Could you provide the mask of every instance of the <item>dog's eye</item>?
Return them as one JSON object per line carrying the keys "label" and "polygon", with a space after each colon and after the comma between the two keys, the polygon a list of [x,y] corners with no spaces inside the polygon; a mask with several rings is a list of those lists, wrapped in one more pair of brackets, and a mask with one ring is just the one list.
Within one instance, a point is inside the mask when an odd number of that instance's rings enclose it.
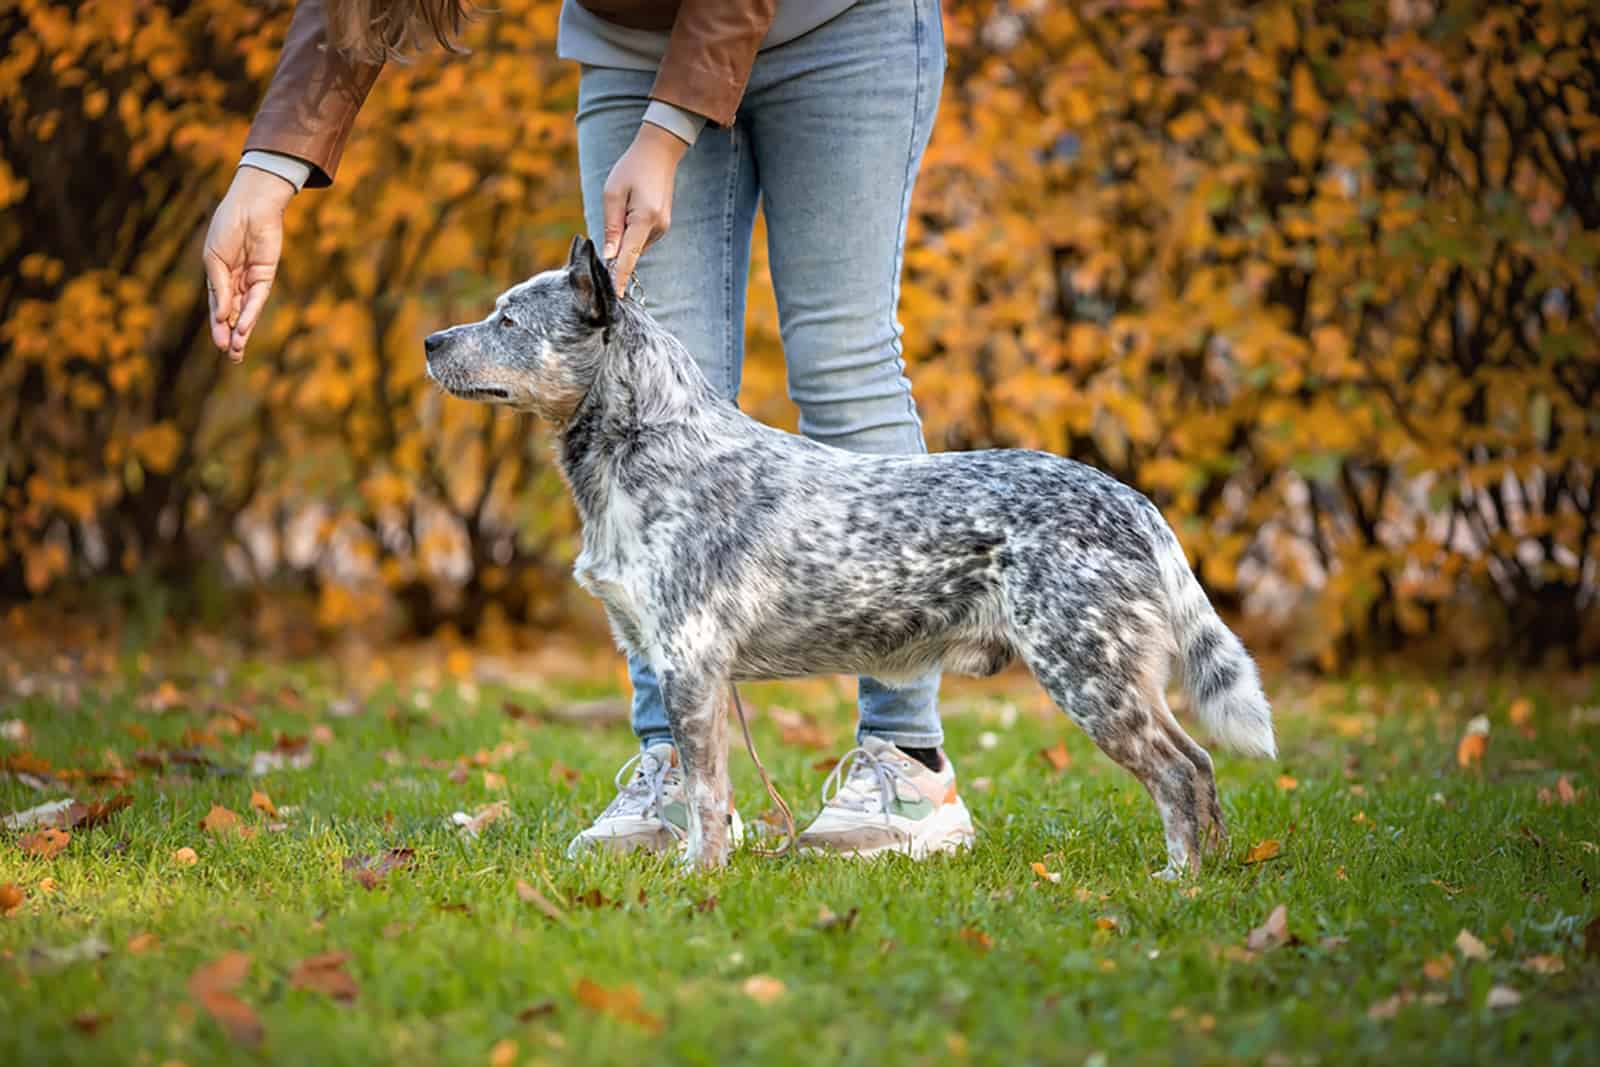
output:
{"label": "dog's eye", "polygon": [[498,325],[503,329],[515,328],[516,324],[510,316],[502,314],[498,320]]}

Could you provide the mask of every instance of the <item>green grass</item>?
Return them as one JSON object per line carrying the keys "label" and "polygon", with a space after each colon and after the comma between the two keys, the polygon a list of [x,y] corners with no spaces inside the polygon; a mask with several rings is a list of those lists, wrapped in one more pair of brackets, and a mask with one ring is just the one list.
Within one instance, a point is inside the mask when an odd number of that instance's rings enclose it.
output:
{"label": "green grass", "polygon": [[[1284,757],[1275,765],[1218,755],[1220,786],[1233,837],[1229,853],[1176,887],[1148,879],[1163,860],[1157,815],[1142,790],[1058,716],[1042,716],[1033,688],[949,696],[948,739],[981,834],[972,854],[930,862],[772,859],[743,852],[719,875],[685,875],[659,859],[563,858],[564,844],[611,796],[611,774],[632,749],[628,732],[512,720],[499,692],[433,688],[425,707],[388,689],[368,696],[358,715],[335,718],[329,667],[241,667],[220,687],[181,680],[192,706],[157,716],[135,705],[154,683],[89,685],[76,704],[37,695],[0,701],[0,717],[29,724],[29,750],[60,768],[96,768],[205,726],[214,698],[248,708],[260,725],[207,752],[218,764],[239,767],[278,735],[332,729],[309,769],[229,776],[137,773],[132,806],[49,860],[25,856],[12,834],[0,833],[0,880],[26,889],[27,901],[0,925],[0,1063],[339,1063],[952,1062],[1396,1062],[1593,1063],[1600,1054],[1600,960],[1584,953],[1600,875],[1599,724],[1573,708],[1600,703],[1600,685],[1466,679],[1454,683],[1273,684]],[[237,1046],[190,997],[189,975],[231,949],[254,959],[238,995],[260,1015],[266,1037],[256,1051]],[[815,810],[821,752],[786,747],[763,716],[756,737],[774,776],[803,816]],[[838,686],[750,687],[746,703],[814,709],[844,749],[852,716]],[[297,961],[343,950],[360,995],[349,1005],[290,984]],[[368,892],[341,869],[344,857],[410,846],[416,861]],[[661,1032],[587,1005],[574,992],[580,981],[633,989]],[[1494,724],[1482,770],[1459,770],[1454,751],[1466,718],[1482,713]],[[487,788],[480,769],[453,783],[447,763],[506,742],[503,791]],[[1282,902],[1298,944],[1251,956],[1244,938]],[[511,813],[471,841],[447,824],[447,816],[504,797]],[[196,826],[214,803],[231,808],[259,831],[249,838],[209,836]],[[97,937],[111,949],[103,959],[51,969],[39,953]],[[0,776],[0,813],[61,796]],[[735,755],[736,788],[747,817],[767,807],[747,759]],[[248,805],[252,787],[295,809],[277,833]],[[557,923],[517,896],[516,881],[528,881],[566,910]],[[742,991],[756,974],[781,980],[783,995],[763,1004]],[[1074,763],[1056,776],[1038,752],[1064,736]],[[1571,806],[1537,800],[1565,774],[1584,798]],[[1527,735],[1508,724],[1507,707],[1520,694],[1536,708]],[[1283,843],[1280,857],[1246,867],[1244,849],[1267,837]],[[1453,944],[1463,928],[1488,943],[1488,960],[1467,960]],[[1417,997],[1388,1019],[1368,1009],[1405,990]],[[1498,985],[1521,993],[1513,1008],[1485,1005]],[[1558,956],[1560,974],[1530,972],[1530,956]],[[821,911],[857,915],[852,925],[817,928]],[[160,945],[136,954],[129,939],[151,932]],[[557,760],[580,773],[570,785],[551,769]],[[185,845],[200,855],[188,868],[171,857]],[[1059,884],[1036,878],[1032,861],[1060,874]]]}

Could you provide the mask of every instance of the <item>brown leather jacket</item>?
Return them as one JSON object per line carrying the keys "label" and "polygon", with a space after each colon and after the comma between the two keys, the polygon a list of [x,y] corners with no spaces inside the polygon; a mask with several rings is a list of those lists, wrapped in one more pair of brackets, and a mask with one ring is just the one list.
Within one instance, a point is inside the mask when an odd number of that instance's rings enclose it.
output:
{"label": "brown leather jacket", "polygon": [[[775,14],[777,0],[577,0],[591,13],[625,26],[672,32],[650,96],[704,116],[722,126],[731,122],[746,85],[754,58]],[[379,74],[380,66],[352,63],[325,46],[324,0],[298,0],[278,65],[249,133],[244,150],[269,150],[297,157],[313,165],[308,186],[329,186],[358,111]]]}

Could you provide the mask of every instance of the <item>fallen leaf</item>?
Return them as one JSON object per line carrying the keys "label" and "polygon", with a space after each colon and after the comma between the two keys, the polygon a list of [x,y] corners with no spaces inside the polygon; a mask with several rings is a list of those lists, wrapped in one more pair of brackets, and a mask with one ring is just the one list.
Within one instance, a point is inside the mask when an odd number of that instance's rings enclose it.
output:
{"label": "fallen leaf", "polygon": [[59,886],[54,878],[46,877],[40,880],[37,887],[42,894],[49,895],[53,894]]}
{"label": "fallen leaf", "polygon": [[579,1003],[587,1008],[639,1027],[654,1035],[664,1030],[664,1020],[641,1007],[639,993],[632,985],[625,985],[611,990],[586,978],[580,978],[574,986],[574,994]]}
{"label": "fallen leaf", "polygon": [[1112,931],[1116,930],[1120,924],[1114,916],[1105,915],[1096,918],[1095,923],[1096,928],[1101,930]]}
{"label": "fallen leaf", "polygon": [[1282,774],[1276,780],[1277,788],[1284,791],[1292,791],[1297,789],[1299,783],[1296,778],[1287,774]]}
{"label": "fallen leaf", "polygon": [[364,888],[372,891],[393,870],[408,866],[414,861],[414,850],[402,847],[388,849],[377,857],[363,856],[346,857],[342,862],[342,868],[351,874],[353,879]]}
{"label": "fallen leaf", "polygon": [[486,827],[505,815],[509,810],[509,802],[501,800],[482,806],[471,815],[459,811],[452,814],[451,821],[462,831],[463,837],[476,838]]}
{"label": "fallen leaf", "polygon": [[92,1010],[83,1010],[74,1015],[71,1021],[74,1028],[85,1034],[93,1034],[109,1020],[109,1016],[101,1014]]}
{"label": "fallen leaf", "polygon": [[1519,991],[1511,987],[1502,985],[1497,985],[1490,988],[1484,1002],[1484,1007],[1494,1010],[1513,1007],[1521,1003],[1523,998]]}
{"label": "fallen leaf", "polygon": [[278,818],[280,814],[278,809],[270,797],[265,791],[253,790],[250,797],[250,807],[274,819]]}
{"label": "fallen leaf", "polygon": [[505,790],[507,783],[505,775],[485,769],[483,773],[483,786],[486,790],[496,792]]}
{"label": "fallen leaf", "polygon": [[0,915],[9,916],[20,908],[26,899],[25,892],[20,887],[13,883],[0,884]]}
{"label": "fallen leaf", "polygon": [[529,883],[523,880],[518,880],[515,885],[515,890],[519,898],[526,903],[532,904],[550,919],[559,922],[564,920],[565,914],[559,907],[543,895],[539,890]]}
{"label": "fallen leaf", "polygon": [[1556,797],[1562,806],[1571,806],[1579,799],[1579,795],[1566,775],[1562,775],[1558,780],[1556,788]]}
{"label": "fallen leaf", "polygon": [[205,832],[221,836],[231,834],[242,837],[254,837],[254,830],[242,824],[240,817],[232,811],[222,806],[213,804],[209,812],[199,821],[199,827]]}
{"label": "fallen leaf", "polygon": [[1439,982],[1445,981],[1454,970],[1454,958],[1448,954],[1426,960],[1423,965],[1423,972],[1425,976],[1434,981]]}
{"label": "fallen leaf", "polygon": [[1415,1001],[1415,994],[1408,990],[1402,990],[1389,997],[1374,1003],[1367,1009],[1367,1015],[1369,1019],[1380,1021],[1394,1018],[1402,1007]]}
{"label": "fallen leaf", "polygon": [[1470,769],[1481,765],[1486,751],[1489,731],[1489,722],[1486,716],[1477,716],[1468,723],[1465,731],[1458,744],[1456,755],[1458,766],[1464,769]]}
{"label": "fallen leaf", "polygon": [[1289,943],[1291,939],[1287,925],[1287,910],[1285,905],[1281,904],[1274,908],[1263,925],[1250,931],[1247,937],[1246,946],[1250,951],[1261,952],[1269,951]]}
{"label": "fallen leaf", "polygon": [[335,736],[331,728],[325,724],[317,723],[310,730],[310,740],[318,745],[327,746],[334,742]]}
{"label": "fallen leaf", "polygon": [[829,756],[818,759],[811,764],[811,769],[815,772],[824,774],[830,772],[837,766],[840,761],[839,757],[835,756]]}
{"label": "fallen leaf", "polygon": [[1533,710],[1532,702],[1528,698],[1520,697],[1512,701],[1508,709],[1508,717],[1511,724],[1520,728],[1525,726],[1531,721]]}
{"label": "fallen leaf", "polygon": [[23,853],[48,860],[53,858],[66,849],[71,839],[71,834],[51,826],[24,835],[18,839],[18,845]]}
{"label": "fallen leaf", "polygon": [[235,1043],[250,1046],[259,1045],[264,1035],[264,1030],[259,1018],[251,1007],[233,993],[242,983],[251,969],[252,959],[248,953],[233,950],[196,970],[189,979],[188,987],[191,994],[222,1028]]}
{"label": "fallen leaf", "polygon": [[300,961],[291,974],[289,980],[291,987],[323,993],[335,1000],[348,1003],[354,1000],[358,993],[358,985],[345,969],[348,953],[335,951],[308,957]]}
{"label": "fallen leaf", "polygon": [[1052,872],[1048,870],[1042,862],[1034,861],[1030,865],[1033,872],[1039,878],[1052,883],[1059,883],[1061,880],[1061,875],[1057,872]]}
{"label": "fallen leaf", "polygon": [[748,977],[741,985],[741,991],[748,997],[763,1005],[771,1004],[783,996],[786,991],[786,986],[782,981],[769,975],[759,974]]}
{"label": "fallen leaf", "polygon": [[1071,765],[1071,756],[1063,740],[1053,746],[1039,750],[1040,757],[1057,773],[1065,771]]}
{"label": "fallen leaf", "polygon": [[489,1067],[511,1067],[516,1061],[520,1049],[517,1040],[506,1038],[497,1042],[491,1047],[488,1059]]}
{"label": "fallen leaf", "polygon": [[134,955],[142,954],[153,950],[159,947],[159,937],[151,932],[145,932],[133,936],[126,944],[126,951]]}
{"label": "fallen leaf", "polygon": [[1546,976],[1562,973],[1565,969],[1564,959],[1556,955],[1540,954],[1528,957],[1522,961],[1523,968],[1533,973]]}
{"label": "fallen leaf", "polygon": [[858,916],[860,909],[854,906],[842,915],[837,915],[825,906],[819,909],[818,919],[811,925],[819,931],[847,931],[852,927]]}
{"label": "fallen leaf", "polygon": [[195,865],[198,861],[198,856],[196,852],[193,848],[186,846],[173,851],[172,859],[177,865],[185,867]]}
{"label": "fallen leaf", "polygon": [[961,928],[958,934],[959,938],[975,949],[985,953],[991,950],[993,946],[993,940],[988,934],[980,929],[968,926]]}
{"label": "fallen leaf", "polygon": [[1280,842],[1275,839],[1265,839],[1250,847],[1247,851],[1242,862],[1245,866],[1267,861],[1276,857],[1280,854],[1281,848]]}
{"label": "fallen leaf", "polygon": [[0,819],[0,827],[10,830],[18,830],[41,826],[57,826],[76,801],[71,798],[39,804],[34,807],[7,815]]}
{"label": "fallen leaf", "polygon": [[1484,942],[1465,929],[1461,929],[1455,940],[1455,945],[1461,953],[1464,958],[1472,960],[1487,960],[1490,952]]}
{"label": "fallen leaf", "polygon": [[516,1016],[519,1022],[527,1023],[537,1018],[552,1014],[556,1011],[557,1005],[553,999],[547,998],[536,1002],[518,1011]]}

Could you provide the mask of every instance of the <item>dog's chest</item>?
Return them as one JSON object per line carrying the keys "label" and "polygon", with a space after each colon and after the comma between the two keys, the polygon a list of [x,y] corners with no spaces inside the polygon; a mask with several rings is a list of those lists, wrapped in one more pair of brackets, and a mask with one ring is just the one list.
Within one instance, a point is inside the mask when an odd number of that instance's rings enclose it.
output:
{"label": "dog's chest", "polygon": [[644,604],[652,565],[648,547],[640,535],[638,506],[622,492],[612,492],[607,499],[607,507],[584,524],[583,548],[575,562],[574,575],[581,586],[601,601],[611,621],[627,644],[637,646],[643,633],[649,630]]}

